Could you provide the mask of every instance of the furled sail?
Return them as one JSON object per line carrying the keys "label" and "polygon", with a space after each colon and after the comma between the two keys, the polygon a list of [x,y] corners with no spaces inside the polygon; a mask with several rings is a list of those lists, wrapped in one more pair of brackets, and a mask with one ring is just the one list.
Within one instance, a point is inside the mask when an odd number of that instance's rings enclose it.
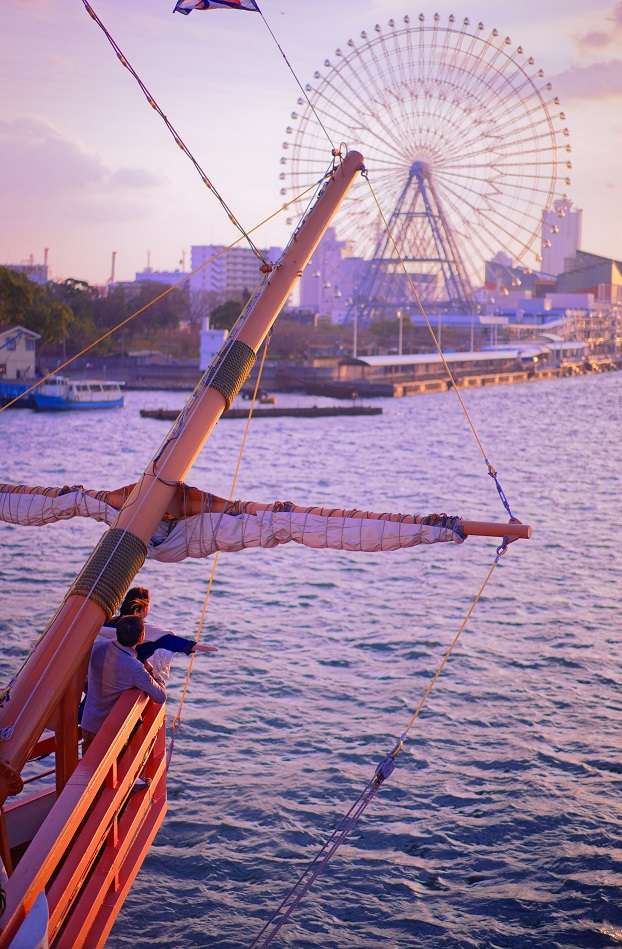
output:
{"label": "furled sail", "polygon": [[[168,516],[163,519],[148,545],[148,558],[165,562],[177,562],[189,558],[206,558],[218,551],[233,552],[255,547],[270,548],[291,542],[317,549],[325,548],[366,552],[382,552],[441,542],[461,542],[464,538],[458,518],[441,515],[403,515],[299,507],[290,502],[275,502],[272,506],[242,501],[230,502],[185,486],[180,486],[184,503],[179,516]],[[6,485],[0,485],[0,521],[21,526],[40,526],[76,517],[86,517],[112,525],[116,519],[119,508],[133,486],[110,492],[85,490],[82,486],[48,488]]]}

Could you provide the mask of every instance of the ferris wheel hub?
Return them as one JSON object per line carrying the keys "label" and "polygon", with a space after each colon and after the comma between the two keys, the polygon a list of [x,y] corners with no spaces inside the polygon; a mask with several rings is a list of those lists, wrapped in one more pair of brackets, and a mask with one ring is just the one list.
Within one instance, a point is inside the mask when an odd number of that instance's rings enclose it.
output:
{"label": "ferris wheel hub", "polygon": [[410,178],[415,177],[419,178],[421,177],[430,178],[431,174],[431,169],[429,164],[421,159],[413,162],[410,168]]}

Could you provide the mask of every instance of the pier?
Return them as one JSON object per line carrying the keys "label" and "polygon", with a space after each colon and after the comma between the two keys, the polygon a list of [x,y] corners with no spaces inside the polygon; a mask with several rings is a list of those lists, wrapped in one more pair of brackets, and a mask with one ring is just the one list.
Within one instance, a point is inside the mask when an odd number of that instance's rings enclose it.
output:
{"label": "pier", "polygon": [[[253,412],[253,418],[272,418],[281,417],[314,418],[341,416],[360,416],[381,415],[383,411],[381,407],[358,406],[310,406],[312,407],[266,408],[256,408]],[[139,414],[143,417],[166,421],[175,421],[179,414],[177,410],[161,409],[142,409]],[[222,414],[221,419],[243,419],[248,418],[249,409],[230,409]]]}

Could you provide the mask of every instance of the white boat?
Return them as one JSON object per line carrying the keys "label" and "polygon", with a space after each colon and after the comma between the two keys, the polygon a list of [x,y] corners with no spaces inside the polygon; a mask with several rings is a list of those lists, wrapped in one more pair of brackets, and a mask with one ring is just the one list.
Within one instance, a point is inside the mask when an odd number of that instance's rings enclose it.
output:
{"label": "white boat", "polygon": [[87,380],[71,380],[66,377],[58,376],[43,384],[34,393],[35,410],[40,411],[58,411],[119,408],[123,407],[124,401],[121,391],[122,383],[111,381]]}

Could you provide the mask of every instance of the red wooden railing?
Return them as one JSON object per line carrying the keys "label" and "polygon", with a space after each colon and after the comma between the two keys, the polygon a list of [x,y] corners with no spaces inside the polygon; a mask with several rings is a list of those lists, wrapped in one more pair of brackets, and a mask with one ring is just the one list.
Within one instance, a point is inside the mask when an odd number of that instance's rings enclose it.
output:
{"label": "red wooden railing", "polygon": [[[48,938],[50,947],[103,947],[122,902],[166,813],[165,707],[157,705],[137,690],[129,690],[120,697],[86,753],[66,782],[6,884],[6,909],[0,921],[0,948],[7,948],[40,893],[46,892],[49,910]],[[150,781],[146,789],[135,785],[139,776]],[[11,812],[8,808],[7,821],[10,836]]]}

